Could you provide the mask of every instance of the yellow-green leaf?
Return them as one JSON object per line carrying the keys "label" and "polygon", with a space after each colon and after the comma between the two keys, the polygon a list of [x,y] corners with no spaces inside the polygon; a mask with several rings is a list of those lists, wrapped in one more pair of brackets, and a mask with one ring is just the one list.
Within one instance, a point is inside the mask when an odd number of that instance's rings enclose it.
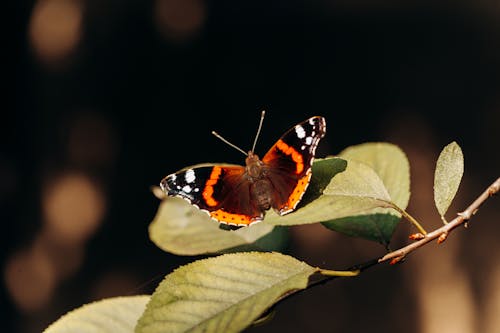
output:
{"label": "yellow-green leaf", "polygon": [[71,333],[75,332],[84,333],[133,333],[138,319],[142,314],[151,296],[143,296],[132,296],[111,298],[88,304],[69,312],[45,329],[44,333]]}
{"label": "yellow-green leaf", "polygon": [[349,147],[340,153],[338,157],[356,160],[366,164],[374,170],[383,182],[390,196],[392,202],[403,210],[407,207],[410,195],[410,172],[408,159],[403,151],[397,146],[393,144],[382,142],[371,142]]}
{"label": "yellow-green leaf", "polygon": [[450,205],[456,194],[462,178],[464,169],[464,159],[462,151],[460,147],[456,142],[452,142],[443,149],[438,158],[436,165],[434,184],[434,200],[439,213],[443,219]]}
{"label": "yellow-green leaf", "polygon": [[286,293],[298,289],[304,289],[307,285],[309,276],[318,270],[292,257],[276,253],[246,252],[223,255],[203,260],[199,260],[177,269],[163,280],[152,296],[136,328],[136,333],[175,332],[226,332],[239,332],[248,326]]}
{"label": "yellow-green leaf", "polygon": [[383,182],[375,171],[369,166],[356,160],[345,158],[348,162],[346,170],[334,177],[323,192],[326,195],[330,195],[354,197],[369,198],[376,200],[390,202],[391,198]]}
{"label": "yellow-green leaf", "polygon": [[235,230],[220,230],[219,223],[209,218],[207,214],[201,211],[184,200],[180,198],[172,197],[167,197],[162,202],[154,219],[149,227],[149,231],[150,239],[159,247],[165,251],[180,255],[195,255],[211,253],[216,253],[227,249],[252,243],[272,231],[273,226],[261,223]]}

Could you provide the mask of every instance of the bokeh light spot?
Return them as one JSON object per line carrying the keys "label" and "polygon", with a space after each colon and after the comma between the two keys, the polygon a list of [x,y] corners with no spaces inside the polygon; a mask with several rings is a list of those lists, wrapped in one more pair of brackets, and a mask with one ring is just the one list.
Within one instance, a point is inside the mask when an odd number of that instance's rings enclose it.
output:
{"label": "bokeh light spot", "polygon": [[206,19],[206,6],[203,0],[156,0],[154,7],[154,19],[158,29],[168,40],[181,41],[192,38],[193,36],[197,34],[202,27]]}
{"label": "bokeh light spot", "polygon": [[43,307],[50,301],[55,285],[55,280],[54,271],[49,259],[44,252],[29,250],[19,252],[12,255],[8,260],[5,267],[4,277],[7,288],[15,304],[24,312],[31,312],[39,310]]}
{"label": "bokeh light spot", "polygon": [[46,223],[49,230],[58,236],[62,242],[83,242],[95,232],[102,221],[105,209],[105,199],[101,190],[87,177],[81,174],[75,173],[69,173],[56,178],[47,185],[42,200],[43,211]]}
{"label": "bokeh light spot", "polygon": [[80,3],[75,0],[39,0],[34,6],[29,27],[29,36],[30,42],[39,60],[44,64],[50,67],[59,66],[63,64],[69,57],[81,38],[82,24],[82,9]]}

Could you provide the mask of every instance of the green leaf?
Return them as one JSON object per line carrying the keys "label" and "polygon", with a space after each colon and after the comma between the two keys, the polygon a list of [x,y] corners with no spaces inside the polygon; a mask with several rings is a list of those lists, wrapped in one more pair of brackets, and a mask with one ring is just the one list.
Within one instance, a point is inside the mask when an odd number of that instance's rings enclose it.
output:
{"label": "green leaf", "polygon": [[343,159],[335,157],[329,157],[331,158],[319,159],[315,159],[315,160],[312,166],[312,174],[310,183],[306,192],[304,196],[299,204],[298,209],[299,209],[322,195],[324,190],[329,184],[334,176],[346,170],[347,165],[347,161]]}
{"label": "green leaf", "polygon": [[[343,210],[349,211],[343,216],[335,216],[327,221],[323,221],[323,225],[330,229],[352,236],[379,242],[387,246],[398,222],[400,218],[400,214],[391,208],[392,200],[383,182],[375,171],[365,164],[354,160],[348,160],[348,166],[346,171],[334,178],[327,188],[323,193],[337,199],[335,204],[341,206]],[[343,211],[340,209],[336,209],[337,214]]]}
{"label": "green leaf", "polygon": [[434,183],[434,196],[435,204],[439,213],[443,219],[450,205],[456,194],[462,178],[464,170],[464,159],[462,151],[460,147],[456,142],[452,142],[444,148],[440,154],[436,164]]}
{"label": "green leaf", "polygon": [[391,202],[391,198],[383,182],[375,171],[367,165],[351,159],[347,159],[348,163],[346,171],[337,175],[329,184],[322,193],[326,195],[346,196],[353,197],[368,198],[379,201]]}
{"label": "green leaf", "polygon": [[44,333],[70,333],[74,332],[87,333],[98,333],[133,332],[138,319],[144,311],[147,303],[150,299],[150,296],[137,296],[119,297],[106,299],[85,305],[66,314],[59,319],[44,330]]}
{"label": "green leaf", "polygon": [[340,153],[340,157],[361,162],[366,164],[374,170],[383,182],[392,202],[403,210],[407,207],[410,195],[410,169],[408,160],[405,153],[397,146],[393,144],[381,142],[367,143],[349,147]]}
{"label": "green leaf", "polygon": [[253,243],[273,230],[273,226],[267,224],[261,223],[235,230],[220,230],[219,223],[209,218],[207,214],[193,206],[183,199],[174,197],[167,197],[161,203],[156,216],[149,227],[149,232],[150,238],[157,246],[166,251],[179,255],[196,255],[221,252],[226,249]]}
{"label": "green leaf", "polygon": [[374,213],[366,215],[350,216],[348,217],[336,219],[323,223],[327,228],[334,230],[353,237],[359,237],[380,243],[386,246],[388,246],[393,233],[400,220],[400,217],[389,213]]}
{"label": "green leaf", "polygon": [[304,289],[307,285],[309,276],[318,270],[292,257],[276,253],[247,252],[224,255],[194,262],[177,269],[163,280],[152,296],[136,328],[136,333],[172,332],[239,332],[247,327],[265,311],[287,293],[293,290]]}
{"label": "green leaf", "polygon": [[[407,206],[410,194],[410,175],[408,158],[400,148],[392,144],[380,143],[366,143],[350,147],[344,150],[339,156],[348,160],[351,165],[356,161],[370,168],[376,176],[359,166],[354,167],[352,173],[344,173],[334,178],[324,193],[335,195],[344,195],[375,200],[373,206],[359,213],[354,212],[345,217],[335,218],[322,224],[328,228],[355,237],[359,237],[378,242],[387,246],[401,217],[400,213],[393,209],[384,207],[398,206],[403,211]],[[345,203],[346,207],[350,205],[361,207],[364,201],[351,200]]]}

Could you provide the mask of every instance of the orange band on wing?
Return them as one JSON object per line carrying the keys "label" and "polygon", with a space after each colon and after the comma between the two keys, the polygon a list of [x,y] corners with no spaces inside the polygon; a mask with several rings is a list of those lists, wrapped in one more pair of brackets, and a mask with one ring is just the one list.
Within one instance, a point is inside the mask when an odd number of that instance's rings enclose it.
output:
{"label": "orange band on wing", "polygon": [[227,212],[221,209],[209,212],[210,216],[220,222],[229,224],[238,225],[249,225],[253,223],[260,222],[262,219],[249,216],[242,214],[236,214]]}
{"label": "orange band on wing", "polygon": [[304,169],[304,163],[302,154],[292,147],[288,145],[283,141],[281,139],[277,141],[276,146],[281,152],[287,155],[291,156],[292,160],[295,162],[296,166],[296,174],[300,174]]}
{"label": "orange band on wing", "polygon": [[214,189],[213,186],[217,183],[222,172],[222,170],[220,167],[214,166],[211,173],[209,178],[206,182],[205,187],[202,193],[203,198],[206,204],[211,207],[215,206],[219,204],[219,202],[213,198]]}
{"label": "orange band on wing", "polygon": [[283,215],[292,211],[296,208],[297,204],[299,203],[309,184],[310,179],[312,174],[309,172],[303,177],[299,180],[296,186],[290,195],[287,201],[284,206],[280,207],[280,215]]}

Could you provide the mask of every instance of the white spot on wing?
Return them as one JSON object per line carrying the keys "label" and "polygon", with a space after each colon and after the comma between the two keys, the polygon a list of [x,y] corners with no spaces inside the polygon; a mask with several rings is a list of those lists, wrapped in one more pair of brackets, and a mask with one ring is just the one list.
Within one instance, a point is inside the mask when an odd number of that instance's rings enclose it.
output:
{"label": "white spot on wing", "polygon": [[296,125],[295,128],[296,133],[298,137],[299,138],[301,139],[305,137],[306,135],[305,131],[303,127],[299,125]]}
{"label": "white spot on wing", "polygon": [[187,185],[185,185],[182,189],[182,191],[186,193],[190,193],[192,190],[191,186]]}
{"label": "white spot on wing", "polygon": [[309,136],[310,137],[306,137],[305,142],[307,145],[311,145],[312,141],[313,143],[313,138]]}
{"label": "white spot on wing", "polygon": [[193,169],[190,169],[186,171],[185,176],[185,181],[188,183],[192,183],[194,182],[196,178],[195,173]]}

